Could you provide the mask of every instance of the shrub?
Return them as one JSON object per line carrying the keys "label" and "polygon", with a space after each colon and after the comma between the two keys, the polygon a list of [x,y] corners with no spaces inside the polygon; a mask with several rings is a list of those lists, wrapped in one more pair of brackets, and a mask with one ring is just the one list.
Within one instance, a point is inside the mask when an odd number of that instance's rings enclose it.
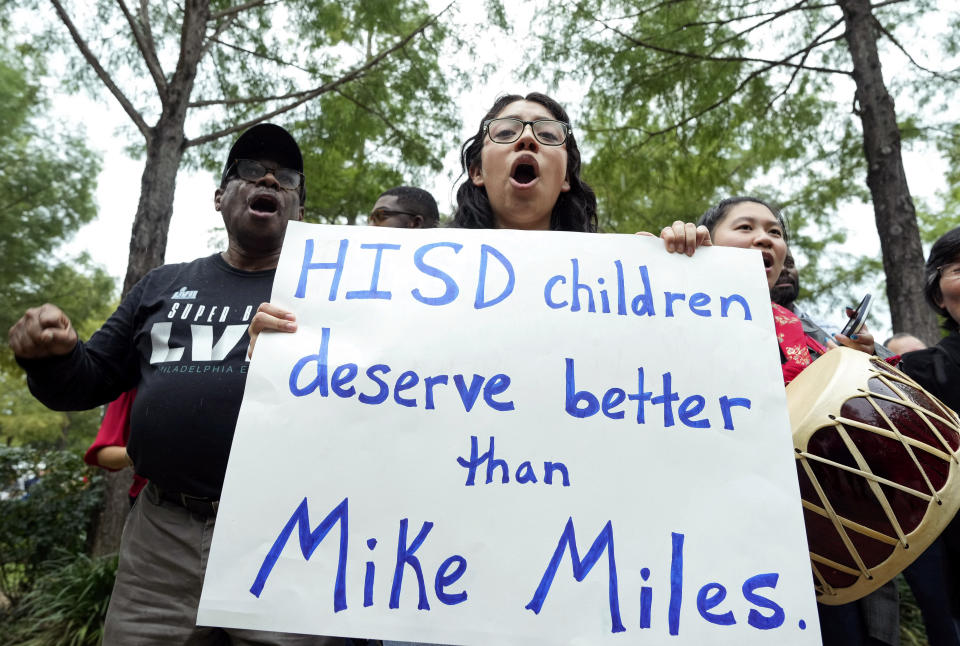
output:
{"label": "shrub", "polygon": [[87,527],[102,498],[102,475],[84,465],[79,453],[25,448],[0,447],[0,591],[14,605],[31,589],[43,563],[55,557],[86,552]]}
{"label": "shrub", "polygon": [[35,580],[33,588],[25,594],[4,628],[9,643],[21,646],[97,646],[102,641],[103,625],[116,573],[117,555],[93,558],[80,554],[47,561],[43,566],[41,575]]}

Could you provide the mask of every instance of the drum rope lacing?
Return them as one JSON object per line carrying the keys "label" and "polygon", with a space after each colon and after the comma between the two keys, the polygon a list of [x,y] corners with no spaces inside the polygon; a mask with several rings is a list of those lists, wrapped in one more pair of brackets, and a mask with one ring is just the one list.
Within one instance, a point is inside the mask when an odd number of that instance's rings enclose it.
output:
{"label": "drum rope lacing", "polygon": [[[921,407],[910,400],[897,384],[914,386],[885,370],[873,368],[869,372],[891,391],[899,395],[899,399],[884,394],[857,388],[887,425],[886,429],[842,416],[828,415],[838,435],[857,464],[858,469],[796,448],[797,456],[823,507],[802,500],[803,508],[829,519],[855,565],[855,569],[812,552],[810,554],[814,574],[820,585],[822,594],[834,594],[834,590],[821,574],[815,564],[819,563],[854,576],[861,575],[869,579],[873,578],[871,568],[867,567],[850,537],[848,529],[883,543],[909,549],[907,538],[886,495],[880,485],[885,485],[926,501],[942,504],[942,499],[913,451],[918,449],[945,461],[958,463],[958,458],[935,425],[931,422],[930,417],[949,427],[958,430],[954,421]],[[808,461],[825,464],[864,478],[876,498],[897,538],[864,526],[841,516],[835,511]],[[857,428],[899,441],[922,477],[927,489],[926,493],[876,475],[844,427]],[[886,400],[911,409],[923,422],[946,452],[938,451],[935,447],[918,440],[904,436],[875,400]]]}

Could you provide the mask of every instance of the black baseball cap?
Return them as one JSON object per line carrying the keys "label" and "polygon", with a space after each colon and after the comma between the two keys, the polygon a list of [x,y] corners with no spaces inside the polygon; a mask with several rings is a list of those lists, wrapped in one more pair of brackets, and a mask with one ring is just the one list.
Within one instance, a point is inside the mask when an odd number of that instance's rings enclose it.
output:
{"label": "black baseball cap", "polygon": [[[284,166],[303,173],[303,159],[298,144],[290,133],[282,127],[271,123],[260,123],[249,128],[240,135],[231,148],[224,167],[221,179],[221,186],[225,183],[228,173],[237,159],[257,159],[268,158]],[[301,203],[305,197],[305,187],[301,184]]]}

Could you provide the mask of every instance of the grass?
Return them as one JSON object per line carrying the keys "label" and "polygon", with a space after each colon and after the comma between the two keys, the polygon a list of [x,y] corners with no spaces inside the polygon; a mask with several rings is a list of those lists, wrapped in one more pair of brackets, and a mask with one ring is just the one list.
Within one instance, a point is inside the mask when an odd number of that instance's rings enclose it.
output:
{"label": "grass", "polygon": [[57,559],[48,563],[32,590],[24,596],[3,628],[6,643],[21,646],[96,646],[102,641],[103,625],[115,577],[117,561],[116,556],[94,558],[81,554]]}

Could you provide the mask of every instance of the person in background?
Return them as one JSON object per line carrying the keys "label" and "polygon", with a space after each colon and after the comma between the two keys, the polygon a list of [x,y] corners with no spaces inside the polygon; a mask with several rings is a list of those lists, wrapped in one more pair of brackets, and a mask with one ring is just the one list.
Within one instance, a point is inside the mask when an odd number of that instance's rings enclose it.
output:
{"label": "person in background", "polygon": [[[943,318],[943,328],[947,334],[934,346],[905,353],[901,358],[900,368],[948,407],[960,414],[960,226],[940,237],[932,246],[925,267],[924,295],[929,306]],[[960,646],[960,521],[957,516],[938,539],[904,571],[904,575],[911,587],[921,610],[931,646]]]}
{"label": "person in background", "polygon": [[[94,441],[84,455],[84,462],[92,466],[98,466],[111,471],[118,471],[134,465],[126,450],[130,429],[130,413],[136,393],[136,388],[126,392],[109,404]],[[132,484],[128,492],[131,506],[148,481],[134,471]]]}
{"label": "person in background", "polygon": [[797,310],[795,302],[799,296],[799,273],[792,255],[788,250],[784,262],[783,268],[773,287],[771,289],[771,300],[774,302],[796,314]]}
{"label": "person in background", "polygon": [[[796,301],[799,296],[799,274],[792,254],[788,251],[782,272],[771,292],[772,301],[780,305],[794,314],[800,319],[805,333],[826,347],[831,342],[835,342],[835,335],[841,331],[841,327],[823,320],[816,319],[798,305]],[[853,315],[853,309],[847,308],[846,312],[847,316]]]}
{"label": "person in background", "polygon": [[381,226],[397,228],[435,228],[439,222],[439,213],[436,201],[430,193],[422,189],[408,186],[399,186],[387,190],[381,194],[375,203],[368,218],[368,225]]}
{"label": "person in background", "polygon": [[908,333],[902,332],[889,337],[884,344],[889,350],[896,354],[902,355],[913,351],[926,349],[928,346],[918,338]]}

